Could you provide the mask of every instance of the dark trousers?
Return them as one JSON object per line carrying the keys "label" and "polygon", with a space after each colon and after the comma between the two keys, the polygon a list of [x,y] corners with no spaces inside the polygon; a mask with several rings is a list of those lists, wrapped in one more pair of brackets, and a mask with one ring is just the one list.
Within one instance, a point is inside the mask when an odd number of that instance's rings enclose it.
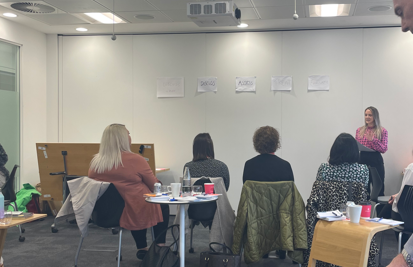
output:
{"label": "dark trousers", "polygon": [[[399,221],[403,221],[403,220],[400,214],[392,210],[392,206],[393,205],[389,204],[384,205],[384,206],[378,216],[386,219],[390,219]],[[402,234],[401,248],[403,249],[404,246],[408,240],[410,236],[405,234]],[[399,233],[395,231],[396,240],[398,240],[398,235]]]}
{"label": "dark trousers", "polygon": [[[372,167],[375,167],[382,181],[383,185],[381,191],[379,192],[379,196],[384,196],[384,184],[385,172],[383,159],[381,153],[377,152],[360,152],[360,158],[359,163],[361,164],[365,164]],[[368,188],[369,194],[370,192],[370,185]],[[373,182],[369,181],[369,184]]]}
{"label": "dark trousers", "polygon": [[[160,204],[162,212],[163,220],[164,221],[159,223],[152,228],[154,228],[155,238],[157,238],[164,230],[168,228],[169,220],[169,205],[167,204]],[[140,230],[130,231],[135,241],[138,250],[139,249],[146,248],[147,246],[147,242],[146,237],[147,229],[144,229]],[[166,239],[166,232],[165,232],[158,238],[158,243],[165,243]]]}

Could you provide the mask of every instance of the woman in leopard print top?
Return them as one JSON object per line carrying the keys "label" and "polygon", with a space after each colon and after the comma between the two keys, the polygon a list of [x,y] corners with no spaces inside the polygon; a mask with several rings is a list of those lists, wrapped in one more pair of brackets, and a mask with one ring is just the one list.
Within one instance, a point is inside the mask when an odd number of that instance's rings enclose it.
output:
{"label": "woman in leopard print top", "polygon": [[330,151],[328,163],[322,163],[318,170],[317,177],[317,181],[331,181],[352,182],[356,182],[364,184],[366,188],[369,186],[369,171],[366,165],[357,163],[359,159],[359,152],[356,140],[350,134],[342,133],[336,139]]}

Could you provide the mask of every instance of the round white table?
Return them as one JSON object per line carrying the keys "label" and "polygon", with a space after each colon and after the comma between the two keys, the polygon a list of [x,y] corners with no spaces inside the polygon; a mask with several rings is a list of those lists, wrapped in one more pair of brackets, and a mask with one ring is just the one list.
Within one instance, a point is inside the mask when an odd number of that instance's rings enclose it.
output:
{"label": "round white table", "polygon": [[185,209],[182,205],[192,204],[200,204],[215,201],[217,201],[218,197],[218,196],[215,198],[209,199],[205,199],[193,201],[184,200],[172,201],[163,201],[153,200],[150,198],[146,198],[146,202],[156,204],[181,205],[180,212],[179,217],[180,215],[180,236],[179,245],[180,263],[180,267],[184,267],[185,265],[185,213]]}

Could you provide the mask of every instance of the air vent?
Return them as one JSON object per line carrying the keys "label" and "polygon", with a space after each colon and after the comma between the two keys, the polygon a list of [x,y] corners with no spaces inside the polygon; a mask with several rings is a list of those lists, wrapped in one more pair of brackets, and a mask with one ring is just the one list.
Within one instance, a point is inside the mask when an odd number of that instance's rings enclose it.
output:
{"label": "air vent", "polygon": [[55,12],[56,10],[52,7],[45,5],[37,3],[27,2],[17,2],[19,3],[15,3],[11,4],[11,7],[16,10],[27,13],[40,14],[46,14]]}
{"label": "air vent", "polygon": [[201,4],[192,4],[190,7],[190,14],[193,15],[198,15],[202,13],[202,8]]}
{"label": "air vent", "polygon": [[212,14],[213,11],[212,6],[213,5],[204,5],[204,14]]}
{"label": "air vent", "polygon": [[215,6],[215,13],[218,14],[223,14],[227,13],[227,7],[226,3],[216,3]]}

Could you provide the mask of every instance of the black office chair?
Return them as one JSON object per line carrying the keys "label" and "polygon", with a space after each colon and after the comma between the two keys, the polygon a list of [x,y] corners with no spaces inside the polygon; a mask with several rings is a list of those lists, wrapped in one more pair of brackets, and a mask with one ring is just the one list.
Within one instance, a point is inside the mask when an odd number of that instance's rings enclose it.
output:
{"label": "black office chair", "polygon": [[413,186],[407,185],[405,185],[402,192],[398,202],[397,205],[398,211],[402,218],[404,222],[405,223],[401,226],[392,229],[395,230],[393,231],[399,232],[398,243],[398,253],[401,253],[402,234],[411,235],[412,235],[413,231]]}
{"label": "black office chair", "polygon": [[[123,212],[124,207],[125,203],[123,199],[113,184],[110,184],[105,193],[96,201],[92,214],[92,219],[93,223],[100,227],[106,228],[110,228],[119,227],[119,221]],[[122,229],[120,227],[119,236],[119,242],[118,255],[116,258],[118,262],[118,267],[120,266],[120,261],[122,260],[121,251]],[[77,267],[77,264],[80,251],[84,238],[82,235],[80,241],[75,258],[75,267]]]}
{"label": "black office chair", "polygon": [[[194,253],[194,250],[192,246],[193,236],[193,230],[196,224],[202,223],[206,228],[207,226],[211,229],[212,222],[214,218],[217,207],[216,201],[200,204],[190,204],[188,210],[188,216],[191,221],[190,223],[191,231],[190,242],[190,246],[189,253]],[[206,178],[201,178],[195,182],[194,185],[201,185],[204,187],[204,183],[211,183],[210,179]],[[205,190],[203,188],[203,193]]]}
{"label": "black office chair", "polygon": [[[2,189],[2,193],[4,196],[4,206],[5,210],[6,210],[8,206],[12,206],[14,210],[15,211],[19,211],[18,210],[16,202],[16,196],[14,184],[15,177],[17,169],[20,165],[15,165],[13,168],[11,173],[9,177],[4,185]],[[22,235],[25,231],[26,230],[20,226],[22,225],[18,225],[20,234],[19,239],[20,243],[25,241],[25,237]]]}

